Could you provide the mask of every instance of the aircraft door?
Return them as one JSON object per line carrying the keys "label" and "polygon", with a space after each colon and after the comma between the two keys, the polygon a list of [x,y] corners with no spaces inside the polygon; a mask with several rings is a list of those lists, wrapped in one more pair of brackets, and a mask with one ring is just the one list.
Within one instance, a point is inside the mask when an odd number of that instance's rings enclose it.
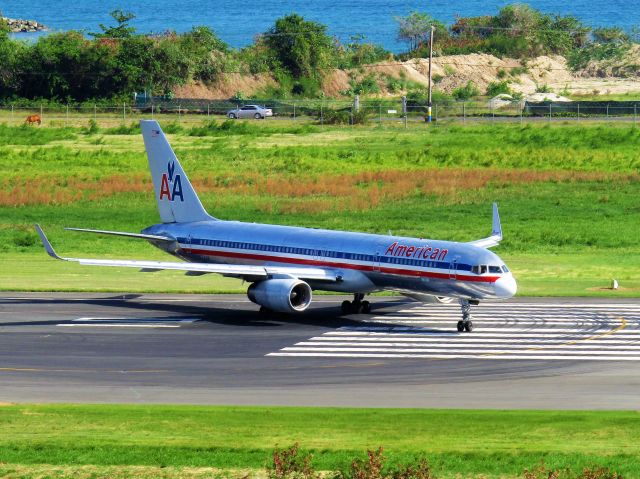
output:
{"label": "aircraft door", "polygon": [[452,262],[450,264],[449,275],[449,279],[457,280],[457,276],[458,258],[454,258]]}

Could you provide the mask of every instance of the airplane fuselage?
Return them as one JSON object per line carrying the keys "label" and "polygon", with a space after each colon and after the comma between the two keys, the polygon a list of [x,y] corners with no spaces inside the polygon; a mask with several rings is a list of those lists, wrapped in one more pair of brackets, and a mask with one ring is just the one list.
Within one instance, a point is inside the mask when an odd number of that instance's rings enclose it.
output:
{"label": "airplane fuselage", "polygon": [[331,268],[340,276],[340,282],[307,281],[313,289],[350,293],[368,293],[381,290],[388,290],[408,294],[465,298],[470,300],[501,299],[510,297],[515,293],[516,285],[514,278],[500,258],[489,250],[464,243],[382,235],[218,220],[187,223],[173,223],[158,224],[145,229],[142,233],[174,237],[177,243],[169,247],[163,243],[157,246],[174,255],[191,262],[277,266],[281,265]]}

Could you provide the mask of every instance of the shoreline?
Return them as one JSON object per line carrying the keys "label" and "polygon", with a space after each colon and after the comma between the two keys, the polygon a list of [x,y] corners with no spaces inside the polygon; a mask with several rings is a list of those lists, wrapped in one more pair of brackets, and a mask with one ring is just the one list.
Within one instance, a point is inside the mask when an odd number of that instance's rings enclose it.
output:
{"label": "shoreline", "polygon": [[17,19],[2,17],[2,19],[8,26],[11,33],[32,33],[44,31],[48,31],[48,27],[34,20]]}

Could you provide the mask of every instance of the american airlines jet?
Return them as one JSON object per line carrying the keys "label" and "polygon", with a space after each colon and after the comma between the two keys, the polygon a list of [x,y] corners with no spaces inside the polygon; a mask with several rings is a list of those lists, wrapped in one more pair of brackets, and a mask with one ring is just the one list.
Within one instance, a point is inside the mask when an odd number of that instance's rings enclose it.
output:
{"label": "american airlines jet", "polygon": [[377,291],[392,291],[425,302],[450,302],[456,298],[460,303],[463,318],[457,324],[458,331],[473,331],[469,307],[487,299],[508,299],[516,293],[516,281],[502,260],[487,248],[497,245],[502,239],[502,231],[496,204],[493,205],[493,229],[490,237],[465,243],[390,236],[219,220],[206,212],[160,127],[155,120],[142,120],[141,128],[153,181],[161,222],[136,233],[69,228],[73,230],[142,239],[184,261],[168,262],[71,258],[58,257],[40,226],[35,226],[48,254],[55,259],[77,262],[83,265],[139,268],[143,272],[166,270],[180,270],[189,275],[216,273],[249,281],[248,297],[264,311],[299,313],[305,311],[312,301],[312,290],[322,290],[354,294],[354,301],[344,301],[341,308],[344,314],[370,312],[370,303],[364,300],[365,295]]}

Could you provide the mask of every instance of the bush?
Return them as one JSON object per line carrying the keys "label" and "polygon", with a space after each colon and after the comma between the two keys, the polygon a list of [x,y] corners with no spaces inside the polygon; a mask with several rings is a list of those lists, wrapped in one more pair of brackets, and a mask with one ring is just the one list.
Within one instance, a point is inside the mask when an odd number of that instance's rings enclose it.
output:
{"label": "bush", "polygon": [[554,91],[546,84],[538,85],[537,83],[536,86],[535,92],[538,93],[551,93]]}
{"label": "bush", "polygon": [[[366,124],[368,121],[368,117],[363,108],[361,110],[352,114],[352,108],[347,109],[335,110],[328,109],[323,111],[322,122],[326,124],[344,125],[353,124]],[[318,118],[318,122],[322,119]]]}
{"label": "bush", "polygon": [[496,96],[500,94],[511,94],[511,90],[507,81],[503,81],[499,82],[490,82],[487,87],[486,94],[491,97]]}
{"label": "bush", "polygon": [[314,470],[311,464],[312,455],[308,453],[304,454],[300,452],[298,443],[296,443],[288,448],[279,449],[277,447],[272,454],[272,465],[266,469],[269,479],[317,479],[319,476]]}
{"label": "bush", "polygon": [[468,100],[480,94],[480,92],[472,81],[469,81],[464,87],[460,87],[452,91],[452,95],[454,99],[461,101],[462,100]]}

